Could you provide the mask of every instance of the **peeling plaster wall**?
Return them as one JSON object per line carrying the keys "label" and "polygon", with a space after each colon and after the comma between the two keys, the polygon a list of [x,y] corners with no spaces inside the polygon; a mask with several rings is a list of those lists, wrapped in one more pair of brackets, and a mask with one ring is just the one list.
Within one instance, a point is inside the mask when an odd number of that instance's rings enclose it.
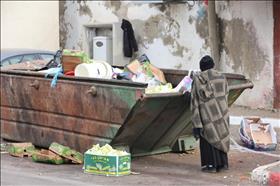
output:
{"label": "peeling plaster wall", "polygon": [[[138,54],[146,53],[154,65],[161,68],[178,69],[199,69],[199,59],[204,55],[210,54],[208,35],[207,13],[202,10],[203,5],[202,1],[195,3],[193,7],[191,3],[170,4],[168,3],[145,3],[126,1],[65,1],[60,3],[60,27],[61,47],[66,48],[79,49],[83,50],[85,46],[83,38],[85,24],[120,22],[123,18],[128,19],[132,23],[139,46],[139,50]],[[236,103],[240,105],[256,108],[272,108],[273,94],[273,27],[272,2],[268,1],[217,1],[216,7],[220,28],[222,69],[226,72],[240,73],[251,79],[255,85],[254,89],[250,90],[246,90]]]}
{"label": "peeling plaster wall", "polygon": [[196,3],[192,9],[188,4],[169,4],[145,3],[122,1],[66,1],[60,3],[60,9],[61,43],[62,47],[68,48],[83,49],[83,25],[88,24],[101,23],[120,22],[123,18],[128,19],[132,23],[139,46],[139,50],[138,54],[147,54],[153,64],[161,68],[182,69],[198,69],[198,62],[202,55],[209,54],[210,51],[207,42],[207,16],[198,21],[197,14],[198,7],[202,4]]}
{"label": "peeling plaster wall", "polygon": [[254,88],[251,90],[246,90],[236,102],[236,104],[249,106],[255,108],[265,108],[270,109],[273,105],[273,10],[272,1],[241,1],[237,2],[233,1],[219,1],[216,8],[220,19],[221,39],[221,58],[224,70],[228,72],[240,73],[243,74],[251,80],[254,84]]}

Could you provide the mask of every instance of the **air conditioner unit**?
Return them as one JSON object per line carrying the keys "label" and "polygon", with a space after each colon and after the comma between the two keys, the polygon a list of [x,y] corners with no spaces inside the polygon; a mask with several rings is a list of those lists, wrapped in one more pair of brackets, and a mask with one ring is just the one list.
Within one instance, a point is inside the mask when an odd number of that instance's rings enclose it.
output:
{"label": "air conditioner unit", "polygon": [[93,37],[93,59],[100,60],[104,61],[112,65],[113,64],[112,55],[112,39],[111,37],[103,36]]}

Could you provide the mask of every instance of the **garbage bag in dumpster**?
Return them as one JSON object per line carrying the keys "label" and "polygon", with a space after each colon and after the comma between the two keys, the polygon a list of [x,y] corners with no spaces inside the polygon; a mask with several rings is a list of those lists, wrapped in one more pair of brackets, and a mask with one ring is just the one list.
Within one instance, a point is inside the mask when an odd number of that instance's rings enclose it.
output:
{"label": "garbage bag in dumpster", "polygon": [[[38,146],[47,147],[54,141],[79,151],[84,152],[94,144],[104,145],[108,143],[116,147],[119,146],[129,148],[132,156],[158,153],[171,151],[180,137],[190,135],[191,131],[190,94],[172,93],[145,95],[146,84],[131,82],[126,81],[63,76],[58,79],[56,88],[50,88],[50,79],[46,79],[43,74],[32,72],[16,71],[12,70],[10,71],[1,71],[1,136],[6,139],[17,141],[29,141]],[[252,88],[253,84],[243,76],[234,74],[226,74],[229,84],[230,91],[229,98],[230,106],[246,88]],[[167,82],[171,82],[174,87],[188,74],[187,71],[163,70]]]}

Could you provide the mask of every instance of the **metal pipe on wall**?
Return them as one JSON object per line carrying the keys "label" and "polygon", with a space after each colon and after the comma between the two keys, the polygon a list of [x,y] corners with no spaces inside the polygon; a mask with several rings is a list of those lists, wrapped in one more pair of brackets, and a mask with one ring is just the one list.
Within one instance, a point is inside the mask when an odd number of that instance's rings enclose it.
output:
{"label": "metal pipe on wall", "polygon": [[208,2],[208,20],[209,36],[211,52],[211,54],[215,62],[215,68],[218,70],[222,70],[221,67],[220,60],[219,39],[218,34],[217,17],[215,7],[215,1],[213,0],[209,1]]}
{"label": "metal pipe on wall", "polygon": [[278,1],[273,1],[273,7],[274,25],[274,108],[276,109],[280,109],[280,11],[279,13],[280,6],[280,2]]}

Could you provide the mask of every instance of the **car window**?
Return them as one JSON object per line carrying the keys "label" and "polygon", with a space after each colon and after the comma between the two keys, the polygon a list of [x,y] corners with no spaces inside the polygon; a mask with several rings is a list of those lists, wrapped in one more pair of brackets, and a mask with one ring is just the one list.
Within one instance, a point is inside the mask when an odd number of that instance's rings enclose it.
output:
{"label": "car window", "polygon": [[10,63],[9,59],[7,59],[2,61],[1,62],[1,66],[3,67],[10,64]]}
{"label": "car window", "polygon": [[40,54],[41,58],[44,60],[49,62],[50,60],[54,59],[54,55],[48,54]]}
{"label": "car window", "polygon": [[27,54],[29,55],[24,55],[24,56],[21,62],[23,62],[37,60],[39,59],[37,55],[35,54]]}
{"label": "car window", "polygon": [[6,66],[8,64],[15,64],[20,63],[21,60],[23,56],[20,55],[18,56],[11,57],[5,60],[4,61],[8,60],[7,61],[9,62],[7,64],[6,62]]}

